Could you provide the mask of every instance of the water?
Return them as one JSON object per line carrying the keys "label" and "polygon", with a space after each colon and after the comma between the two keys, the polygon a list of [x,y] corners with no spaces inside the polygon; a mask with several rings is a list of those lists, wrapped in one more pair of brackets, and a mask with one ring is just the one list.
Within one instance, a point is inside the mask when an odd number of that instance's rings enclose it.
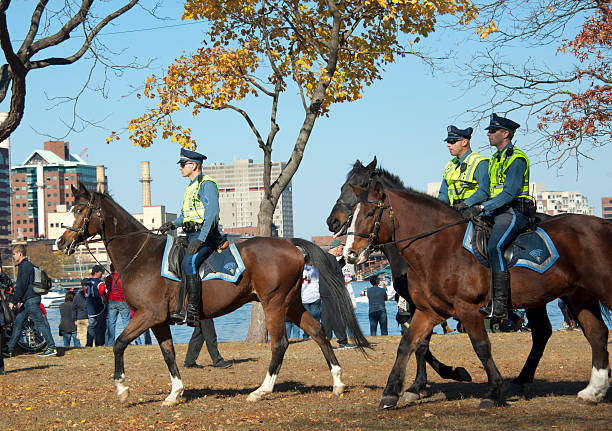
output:
{"label": "water", "polygon": [[[214,319],[215,326],[219,341],[243,341],[246,337],[250,320],[251,304],[247,304],[239,309],[229,314]],[[388,335],[400,335],[400,328],[395,320],[397,309],[397,303],[389,300],[386,305],[388,320]],[[171,329],[174,342],[179,344],[188,343],[194,329],[185,325],[172,325]],[[559,329],[563,322],[563,316],[555,300],[546,306],[553,330]],[[58,346],[63,346],[63,342],[57,333],[60,319],[58,308],[50,308],[47,315],[54,338]],[[357,319],[363,333],[369,337],[368,304],[358,303],[356,313]],[[368,286],[369,282],[353,282],[352,284],[356,297]],[[125,329],[120,317],[118,319],[116,334],[118,335]],[[455,319],[448,319],[449,326],[454,329],[456,325]],[[436,326],[433,332],[442,333],[440,326]],[[156,337],[152,337],[154,344]]]}

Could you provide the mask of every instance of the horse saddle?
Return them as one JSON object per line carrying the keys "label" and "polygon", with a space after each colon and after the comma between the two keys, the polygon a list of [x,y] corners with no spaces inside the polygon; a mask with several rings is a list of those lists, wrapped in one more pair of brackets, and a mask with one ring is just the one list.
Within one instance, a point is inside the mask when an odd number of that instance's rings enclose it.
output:
{"label": "horse saddle", "polygon": [[[551,267],[559,257],[559,255],[552,241],[543,229],[537,227],[536,229],[519,234],[515,240],[504,250],[504,258],[508,268],[513,266],[529,268],[539,273],[543,273]],[[489,268],[487,247],[488,239],[490,232],[486,228],[476,227],[471,221],[467,227],[463,242],[463,247],[474,255],[478,261],[486,267]]]}
{"label": "horse saddle", "polygon": [[[236,282],[244,270],[245,266],[235,245],[230,243],[224,235],[218,243],[216,251],[211,254],[201,265],[199,269],[199,273],[202,280],[221,279],[232,282]],[[179,282],[183,275],[182,264],[188,245],[187,237],[183,236],[179,237],[172,235],[167,235],[167,239],[162,264],[161,275],[166,278]]]}

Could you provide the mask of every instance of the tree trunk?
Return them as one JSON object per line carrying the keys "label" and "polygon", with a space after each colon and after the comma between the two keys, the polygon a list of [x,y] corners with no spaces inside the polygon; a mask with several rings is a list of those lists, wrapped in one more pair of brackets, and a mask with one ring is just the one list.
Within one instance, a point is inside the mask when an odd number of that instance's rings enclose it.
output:
{"label": "tree trunk", "polygon": [[[261,303],[257,302],[252,302],[252,308],[249,328],[246,339],[247,342],[264,343],[268,341],[268,334],[264,312]],[[258,216],[258,236],[271,236],[272,224],[274,209],[270,201],[264,198],[260,205],[260,210]]]}

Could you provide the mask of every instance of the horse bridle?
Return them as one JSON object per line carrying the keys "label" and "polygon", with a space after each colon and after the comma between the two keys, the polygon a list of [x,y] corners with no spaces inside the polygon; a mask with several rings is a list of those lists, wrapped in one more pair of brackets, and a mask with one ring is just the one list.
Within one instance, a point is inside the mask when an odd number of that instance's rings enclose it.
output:
{"label": "horse bridle", "polygon": [[[78,246],[84,244],[89,252],[97,263],[101,265],[89,248],[89,242],[86,240],[90,237],[87,233],[93,210],[96,209],[96,215],[100,222],[100,236],[106,249],[111,241],[116,238],[128,236],[130,234],[116,235],[107,238],[104,233],[105,232],[104,217],[102,212],[101,203],[96,207],[94,205],[96,193],[91,193],[91,196],[87,204],[86,213],[80,228],[76,229],[70,226],[61,225],[63,228],[77,233],[77,234],[68,247],[68,251],[74,252]],[[128,264],[123,267],[118,273],[120,275],[134,262],[149,240],[149,236],[148,234],[145,240],[139,250],[134,255]],[[146,234],[151,233],[147,229]],[[144,232],[135,232],[139,234]]]}
{"label": "horse bridle", "polygon": [[[389,199],[387,195],[388,204],[385,204],[384,195],[380,200],[376,201],[362,198],[358,198],[357,203],[366,203],[376,205],[376,217],[373,230],[368,234],[356,232],[347,232],[347,235],[353,235],[359,237],[368,239],[368,245],[365,251],[368,253],[381,249],[388,244],[393,244],[397,242],[395,239],[395,230],[394,212]],[[378,237],[381,225],[381,221],[383,213],[388,208],[392,229],[392,238],[391,242],[380,244],[378,242]],[[367,194],[367,190],[363,190],[363,194]],[[351,220],[353,215],[355,213],[351,213]]]}
{"label": "horse bridle", "polygon": [[[410,242],[397,251],[401,251],[409,246],[415,241],[419,239],[424,238],[456,225],[465,223],[469,220],[463,219],[438,227],[432,230],[397,240],[395,238],[395,229],[394,212],[389,197],[387,196],[388,205],[384,203],[385,195],[378,201],[369,200],[365,198],[359,198],[357,202],[372,204],[377,207],[377,212],[373,230],[370,234],[354,232],[347,232],[347,235],[352,235],[368,239],[368,245],[365,251],[369,253],[373,251],[379,250],[388,245],[395,245],[401,242],[410,241]],[[389,209],[390,219],[392,227],[392,236],[391,241],[382,244],[378,242],[378,237],[382,215],[385,209]],[[367,190],[363,190],[363,194],[367,194]]]}
{"label": "horse bridle", "polygon": [[[86,208],[86,213],[82,223],[79,229],[76,229],[71,226],[67,226],[62,223],[62,228],[75,232],[76,232],[76,235],[68,246],[68,252],[75,252],[77,247],[82,244],[87,244],[86,240],[90,237],[87,233],[92,213],[94,209],[95,193],[92,193]],[[106,246],[106,241],[104,237],[103,228],[103,218],[100,205],[99,207],[98,205],[96,214],[101,222],[101,236]]]}

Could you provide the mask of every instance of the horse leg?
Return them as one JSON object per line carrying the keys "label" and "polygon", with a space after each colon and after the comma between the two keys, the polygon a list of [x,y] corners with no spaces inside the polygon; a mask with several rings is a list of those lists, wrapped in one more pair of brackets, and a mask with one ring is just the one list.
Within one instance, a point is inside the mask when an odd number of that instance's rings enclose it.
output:
{"label": "horse leg", "polygon": [[124,330],[114,343],[113,349],[115,364],[114,381],[116,386],[118,399],[123,403],[127,401],[129,394],[129,387],[125,384],[124,361],[124,353],[127,346],[150,326],[149,319],[146,318],[144,313],[136,313],[125,328]]}
{"label": "horse leg", "polygon": [[261,400],[266,395],[272,393],[277,377],[281,367],[285,352],[288,346],[288,341],[285,330],[285,312],[277,309],[272,312],[271,308],[267,303],[264,307],[264,313],[266,317],[267,326],[270,337],[270,341],[272,352],[272,356],[265,379],[259,388],[249,394],[247,401],[253,402]]}
{"label": "horse leg", "polygon": [[184,401],[183,395],[184,387],[176,362],[176,358],[170,328],[168,323],[164,322],[151,328],[158,342],[169,371],[172,385],[171,392],[161,405],[165,406],[172,406]]}
{"label": "horse leg", "polygon": [[343,393],[346,385],[341,380],[343,372],[331,346],[330,342],[325,336],[322,326],[303,308],[301,302],[290,304],[287,314],[290,320],[296,324],[309,335],[317,343],[323,354],[331,373],[333,382],[333,393],[339,395]]}
{"label": "horse leg", "polygon": [[610,370],[608,353],[607,349],[608,337],[608,329],[602,318],[599,303],[596,299],[576,293],[569,298],[571,307],[575,313],[582,328],[584,334],[591,346],[592,352],[592,371],[590,381],[587,387],[578,393],[578,399],[593,403],[597,403],[603,400],[609,386]]}
{"label": "horse leg", "polygon": [[481,402],[479,408],[488,408],[498,405],[503,405],[504,401],[502,392],[503,380],[492,358],[490,341],[486,332],[482,316],[476,311],[472,314],[461,316],[461,321],[469,336],[473,347],[487,374],[488,380],[488,390]]}
{"label": "horse leg", "polygon": [[535,373],[549,339],[552,334],[552,327],[546,309],[546,305],[534,308],[525,310],[531,330],[532,342],[532,347],[525,363],[519,375],[511,381],[506,393],[506,397],[524,394],[524,385],[533,382]]}
{"label": "horse leg", "polygon": [[391,371],[378,408],[385,409],[395,407],[399,399],[399,395],[401,391],[404,382],[407,363],[412,353],[416,350],[418,346],[426,345],[429,335],[434,327],[434,320],[421,311],[417,310],[414,315],[411,325],[402,337],[398,348],[395,362]]}

